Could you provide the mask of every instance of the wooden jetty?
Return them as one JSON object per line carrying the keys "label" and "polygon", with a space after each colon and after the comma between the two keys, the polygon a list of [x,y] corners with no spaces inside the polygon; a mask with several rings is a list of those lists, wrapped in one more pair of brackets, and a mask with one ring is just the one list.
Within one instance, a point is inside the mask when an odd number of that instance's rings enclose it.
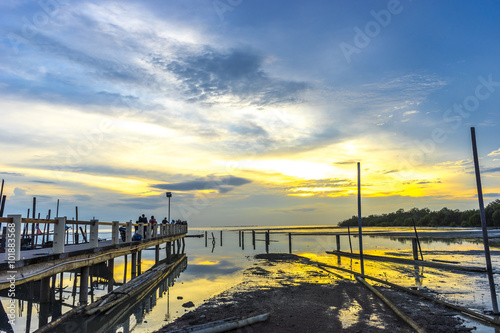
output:
{"label": "wooden jetty", "polygon": [[[154,225],[139,223],[101,222],[97,220],[87,221],[78,221],[78,225],[87,225],[91,228],[88,237],[84,236],[85,243],[68,245],[65,240],[67,224],[76,223],[63,217],[50,220],[32,219],[23,219],[21,215],[10,215],[6,218],[0,218],[0,223],[7,224],[5,238],[5,253],[0,253],[0,290],[8,288],[13,280],[18,285],[37,280],[48,283],[49,278],[57,274],[80,268],[83,276],[82,283],[86,280],[90,266],[104,262],[112,267],[114,258],[130,254],[132,258],[131,266],[133,274],[140,265],[140,257],[141,251],[154,246],[156,262],[158,264],[160,244],[167,243],[166,252],[167,260],[171,260],[172,250],[175,254],[175,241],[179,251],[187,232],[187,225],[158,224]],[[22,225],[36,224],[52,225],[54,230],[52,247],[28,250],[21,250]],[[112,226],[111,240],[99,240],[99,226]],[[140,241],[132,241],[132,229],[137,226],[142,237]],[[120,237],[120,226],[126,226],[125,242]],[[83,284],[81,289],[86,289]]]}

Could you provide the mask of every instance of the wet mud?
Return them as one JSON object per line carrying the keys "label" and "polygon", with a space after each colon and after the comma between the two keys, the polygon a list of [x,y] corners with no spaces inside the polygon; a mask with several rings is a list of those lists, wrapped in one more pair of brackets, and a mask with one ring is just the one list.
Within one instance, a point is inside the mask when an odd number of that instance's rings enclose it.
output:
{"label": "wet mud", "polygon": [[[270,312],[270,317],[268,321],[241,328],[238,332],[324,332],[331,331],[354,332],[412,332],[414,331],[370,291],[356,281],[348,274],[336,275],[330,274],[312,265],[308,258],[285,254],[256,255],[257,263],[244,272],[244,279],[242,283],[210,299],[194,310],[186,313],[175,321],[157,332],[167,332],[232,317],[248,317]],[[427,301],[415,296],[385,288],[376,287],[381,292],[414,321],[428,332],[469,332],[473,329],[464,326],[461,318],[455,313],[446,308]]]}

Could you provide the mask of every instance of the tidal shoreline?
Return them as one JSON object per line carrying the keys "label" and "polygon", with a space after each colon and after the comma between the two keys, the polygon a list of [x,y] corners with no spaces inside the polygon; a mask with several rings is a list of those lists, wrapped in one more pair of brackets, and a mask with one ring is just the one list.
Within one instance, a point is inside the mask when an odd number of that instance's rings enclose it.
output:
{"label": "tidal shoreline", "polygon": [[[352,274],[330,274],[312,265],[308,258],[287,254],[256,255],[257,262],[251,267],[245,270],[243,282],[208,300],[204,304],[189,312],[156,332],[163,333],[223,319],[231,317],[248,317],[270,312],[269,320],[246,327],[249,332],[319,332],[323,331],[372,332],[388,331],[395,332],[414,332],[409,326],[367,289],[353,279]],[[428,332],[469,332],[473,329],[465,327],[464,322],[456,313],[444,307],[405,293],[382,287],[376,287],[398,308]]]}

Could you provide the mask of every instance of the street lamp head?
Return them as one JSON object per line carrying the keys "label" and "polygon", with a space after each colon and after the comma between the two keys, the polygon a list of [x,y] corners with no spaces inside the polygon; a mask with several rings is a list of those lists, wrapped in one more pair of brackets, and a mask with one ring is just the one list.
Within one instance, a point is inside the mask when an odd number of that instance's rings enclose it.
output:
{"label": "street lamp head", "polygon": [[172,193],[170,192],[166,192],[166,197],[172,197]]}

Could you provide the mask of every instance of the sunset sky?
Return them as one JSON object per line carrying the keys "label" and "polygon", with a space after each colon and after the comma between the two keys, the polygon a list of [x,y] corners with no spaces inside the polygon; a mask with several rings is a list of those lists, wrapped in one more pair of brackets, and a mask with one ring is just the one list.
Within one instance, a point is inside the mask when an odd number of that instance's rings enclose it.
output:
{"label": "sunset sky", "polygon": [[235,0],[132,1],[4,0],[0,1],[0,179],[5,178],[6,214],[25,214],[35,196],[43,218],[61,200],[60,216],[74,217],[75,206],[79,207],[80,219],[135,221],[141,213],[161,219],[167,215],[166,191],[173,192],[171,217],[190,221],[193,226],[239,225],[334,224],[356,214],[356,163],[361,162],[363,205],[363,216],[416,207],[463,209],[477,208],[469,127],[476,127],[486,204],[500,197],[500,65],[500,3],[495,1],[283,1]]}

